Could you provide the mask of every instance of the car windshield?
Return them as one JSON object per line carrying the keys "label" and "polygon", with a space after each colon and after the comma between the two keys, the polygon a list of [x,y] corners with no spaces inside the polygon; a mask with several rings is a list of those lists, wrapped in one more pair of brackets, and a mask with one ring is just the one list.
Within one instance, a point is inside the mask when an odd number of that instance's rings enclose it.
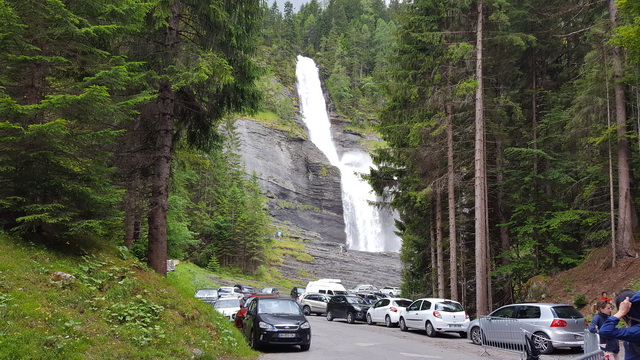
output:
{"label": "car windshield", "polygon": [[230,288],[220,288],[218,291],[221,293],[231,293],[232,291],[232,289]]}
{"label": "car windshield", "polygon": [[214,308],[223,308],[240,307],[240,301],[237,299],[226,299],[222,300],[219,300],[214,303]]}
{"label": "car windshield", "polygon": [[195,296],[198,297],[213,297],[217,296],[218,292],[217,290],[213,289],[199,289],[198,291],[197,289]]}
{"label": "car windshield", "polygon": [[553,309],[557,315],[558,318],[567,319],[573,319],[582,318],[583,316],[580,312],[573,307],[571,306],[554,306]]}
{"label": "car windshield", "polygon": [[397,300],[393,302],[397,305],[395,306],[404,307],[410,306],[409,305],[413,302],[412,301],[408,300]]}
{"label": "car windshield", "polygon": [[359,297],[347,297],[347,301],[352,304],[366,304],[364,300],[365,299],[363,299]]}
{"label": "car windshield", "polygon": [[441,302],[436,304],[435,309],[436,310],[447,312],[459,312],[464,311],[462,307],[459,303],[453,302]]}
{"label": "car windshield", "polygon": [[284,314],[297,315],[301,314],[301,310],[297,303],[293,301],[277,299],[266,299],[262,298],[258,305],[258,313],[263,314]]}

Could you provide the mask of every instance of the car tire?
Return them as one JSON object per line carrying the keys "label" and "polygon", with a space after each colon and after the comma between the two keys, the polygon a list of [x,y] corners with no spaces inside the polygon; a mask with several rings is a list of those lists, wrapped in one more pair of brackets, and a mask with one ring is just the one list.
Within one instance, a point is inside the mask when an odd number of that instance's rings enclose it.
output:
{"label": "car tire", "polygon": [[308,351],[310,348],[310,344],[301,344],[300,347],[301,351]]}
{"label": "car tire", "polygon": [[328,310],[326,314],[326,319],[329,321],[333,321],[333,316],[331,310]]}
{"label": "car tire", "polygon": [[535,346],[539,349],[541,353],[546,355],[551,354],[554,350],[553,344],[551,342],[549,337],[544,333],[540,332],[537,332],[532,335],[534,335],[533,339]]}
{"label": "car tire", "polygon": [[428,320],[425,324],[425,328],[427,336],[431,337],[435,337],[436,336],[436,332],[431,322],[429,321]]}
{"label": "car tire", "polygon": [[483,338],[482,333],[479,327],[478,326],[474,326],[470,331],[470,338],[473,344],[478,345],[482,345],[483,341],[482,340]]}
{"label": "car tire", "polygon": [[260,348],[259,341],[257,340],[257,336],[258,336],[255,330],[254,329],[251,333],[250,338],[250,347],[255,350],[259,350]]}
{"label": "car tire", "polygon": [[386,327],[390,327],[388,328],[394,327],[394,323],[392,323],[389,315],[388,314],[385,318],[385,323]]}
{"label": "car tire", "polygon": [[354,313],[348,312],[346,318],[347,323],[351,324],[355,323],[355,318],[353,314]]}
{"label": "car tire", "polygon": [[311,311],[310,307],[305,305],[303,308],[303,312],[305,316],[309,316],[311,315]]}
{"label": "car tire", "polygon": [[370,314],[367,314],[366,319],[368,325],[374,325],[374,322],[373,322]]}
{"label": "car tire", "polygon": [[399,326],[401,331],[407,331],[408,329],[405,322],[404,318],[401,317],[399,320]]}

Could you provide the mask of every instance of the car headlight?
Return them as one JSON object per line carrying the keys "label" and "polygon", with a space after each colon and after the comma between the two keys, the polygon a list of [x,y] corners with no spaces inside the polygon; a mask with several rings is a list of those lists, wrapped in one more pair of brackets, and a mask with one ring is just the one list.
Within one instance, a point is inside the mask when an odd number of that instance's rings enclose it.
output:
{"label": "car headlight", "polygon": [[359,306],[354,306],[354,309],[357,311],[362,311],[362,308]]}
{"label": "car headlight", "polygon": [[309,322],[305,322],[299,326],[301,327],[299,328],[304,329],[309,329],[310,327],[310,326]]}
{"label": "car headlight", "polygon": [[275,331],[277,329],[274,326],[268,323],[261,321],[259,323],[259,327],[262,329],[271,331]]}

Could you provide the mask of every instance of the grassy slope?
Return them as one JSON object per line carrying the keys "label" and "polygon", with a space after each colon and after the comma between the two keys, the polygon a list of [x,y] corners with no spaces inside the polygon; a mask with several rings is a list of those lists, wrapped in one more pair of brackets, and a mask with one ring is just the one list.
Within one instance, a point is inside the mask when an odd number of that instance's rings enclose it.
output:
{"label": "grassy slope", "polygon": [[[154,273],[127,253],[107,244],[101,244],[88,250],[73,244],[67,244],[64,253],[10,239],[0,233],[0,359],[114,359],[191,358],[195,353],[197,359],[248,359],[256,356],[230,322],[207,305],[193,298],[194,288],[214,285],[199,268],[186,264],[178,266],[166,279]],[[76,281],[67,283],[50,280],[57,270],[73,275]],[[93,255],[68,255],[73,252]]]}

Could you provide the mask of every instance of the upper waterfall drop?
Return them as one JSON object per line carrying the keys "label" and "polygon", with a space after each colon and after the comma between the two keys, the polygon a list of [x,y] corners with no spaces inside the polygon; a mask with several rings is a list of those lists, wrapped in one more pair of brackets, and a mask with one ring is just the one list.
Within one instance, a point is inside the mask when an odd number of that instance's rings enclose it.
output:
{"label": "upper waterfall drop", "polygon": [[394,215],[391,211],[377,208],[370,203],[380,200],[375,194],[367,181],[362,179],[360,174],[366,174],[374,165],[369,155],[363,151],[349,151],[339,156],[331,134],[331,126],[321,85],[318,68],[313,60],[299,55],[297,59],[296,73],[301,112],[311,140],[327,157],[331,165],[338,167],[341,173],[341,184],[344,220],[347,244],[350,248],[361,251],[376,252],[388,251],[395,252],[400,251],[401,239],[395,234]]}

